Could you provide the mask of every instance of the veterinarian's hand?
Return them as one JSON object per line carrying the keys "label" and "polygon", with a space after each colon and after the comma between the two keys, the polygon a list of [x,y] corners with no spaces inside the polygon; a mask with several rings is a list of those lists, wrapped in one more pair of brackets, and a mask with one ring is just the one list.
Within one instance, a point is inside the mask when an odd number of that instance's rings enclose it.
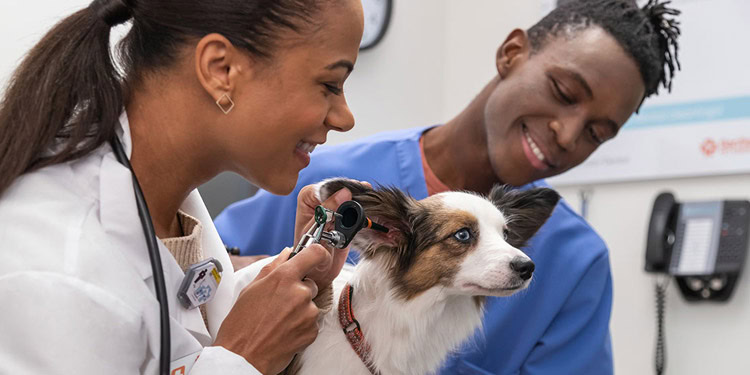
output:
{"label": "veterinarian's hand", "polygon": [[314,341],[318,333],[318,309],[312,301],[318,291],[317,285],[311,280],[303,277],[321,265],[330,265],[331,260],[328,251],[319,245],[312,245],[293,258],[288,259],[292,249],[287,248],[272,262],[264,267],[253,282],[243,290],[219,329],[215,343],[243,357],[263,374],[278,374],[290,363],[294,354],[300,352]]}
{"label": "veterinarian's hand", "polygon": [[[297,208],[295,226],[295,243],[297,243],[301,237],[314,223],[314,211],[317,206],[322,204],[325,208],[335,211],[344,202],[352,199],[352,193],[346,188],[339,190],[322,203],[316,196],[315,191],[315,185],[309,185],[302,188],[298,196]],[[349,247],[342,249],[328,249],[332,256],[332,262],[328,268],[322,267],[311,272],[307,277],[314,280],[320,289],[326,288],[336,277],[340,272],[348,256]],[[372,187],[368,182],[359,181],[363,184]]]}

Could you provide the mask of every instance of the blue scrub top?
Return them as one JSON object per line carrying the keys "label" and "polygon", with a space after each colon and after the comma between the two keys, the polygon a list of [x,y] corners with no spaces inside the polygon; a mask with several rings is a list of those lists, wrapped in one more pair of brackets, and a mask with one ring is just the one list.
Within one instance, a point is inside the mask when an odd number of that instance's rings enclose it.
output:
{"label": "blue scrub top", "polygon": [[[536,264],[534,278],[529,288],[510,297],[488,299],[483,329],[458,352],[449,358],[440,374],[496,374],[561,375],[612,374],[613,370],[609,324],[612,300],[612,284],[608,253],[605,243],[583,219],[561,200],[548,221],[532,239],[524,250]],[[312,155],[310,165],[301,172],[296,189],[288,196],[277,196],[261,190],[255,196],[231,205],[216,218],[215,225],[226,245],[239,247],[243,255],[276,254],[282,249],[293,245],[297,195],[302,187],[332,177],[346,177],[370,182],[374,185],[394,186],[419,199],[428,197],[418,139],[427,127],[384,133],[342,145],[320,147]],[[548,185],[541,180],[522,188]]]}

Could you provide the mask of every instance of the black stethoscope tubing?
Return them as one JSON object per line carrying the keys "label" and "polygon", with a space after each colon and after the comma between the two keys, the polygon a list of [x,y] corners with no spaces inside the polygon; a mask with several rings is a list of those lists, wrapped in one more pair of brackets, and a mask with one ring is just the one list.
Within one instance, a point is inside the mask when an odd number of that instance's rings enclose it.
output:
{"label": "black stethoscope tubing", "polygon": [[164,274],[160,257],[155,231],[153,225],[151,216],[139,183],[120,142],[116,135],[110,142],[116,157],[119,162],[130,170],[132,177],[136,203],[141,223],[147,244],[153,276],[156,296],[157,300],[160,305],[160,321],[161,325],[159,374],[164,375],[169,375],[169,370],[171,345],[170,338],[170,328],[169,311]]}

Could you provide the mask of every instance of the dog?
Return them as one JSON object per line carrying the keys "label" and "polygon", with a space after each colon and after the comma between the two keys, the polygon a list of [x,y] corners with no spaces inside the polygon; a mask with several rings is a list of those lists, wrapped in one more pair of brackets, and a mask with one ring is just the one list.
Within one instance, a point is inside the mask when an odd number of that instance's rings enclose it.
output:
{"label": "dog", "polygon": [[390,230],[386,233],[364,228],[355,237],[351,246],[359,251],[361,258],[356,267],[345,268],[333,283],[333,308],[320,315],[319,334],[315,342],[296,357],[284,373],[292,375],[348,374],[431,374],[436,372],[450,353],[455,350],[480,327],[486,296],[509,296],[527,287],[532,279],[535,264],[520,249],[536,232],[551,214],[560,197],[553,189],[537,188],[522,191],[496,186],[487,197],[465,192],[445,192],[417,201],[395,188],[373,188],[355,181],[341,178],[323,181],[315,186],[321,202],[341,188],[348,188],[369,218]]}

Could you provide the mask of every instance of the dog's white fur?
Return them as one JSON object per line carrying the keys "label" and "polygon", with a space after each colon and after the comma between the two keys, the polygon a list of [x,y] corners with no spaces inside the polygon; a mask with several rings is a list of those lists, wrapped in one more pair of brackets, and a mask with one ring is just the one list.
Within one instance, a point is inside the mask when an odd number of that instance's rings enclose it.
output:
{"label": "dog's white fur", "polygon": [[445,208],[472,213],[478,219],[480,236],[475,249],[464,258],[451,285],[437,285],[408,300],[395,296],[391,278],[385,277],[390,271],[376,259],[362,259],[354,269],[346,268],[334,282],[334,308],[321,318],[319,337],[300,355],[298,375],[337,374],[371,374],[352,348],[342,330],[338,316],[338,299],[344,285],[348,280],[354,289],[352,309],[371,348],[371,360],[381,374],[427,374],[436,372],[449,353],[470,337],[481,324],[482,308],[474,296],[507,296],[528,286],[531,279],[523,281],[508,267],[511,260],[520,257],[530,260],[523,252],[511,246],[504,240],[505,218],[495,205],[486,199],[473,194],[448,191],[429,198],[440,202]]}

